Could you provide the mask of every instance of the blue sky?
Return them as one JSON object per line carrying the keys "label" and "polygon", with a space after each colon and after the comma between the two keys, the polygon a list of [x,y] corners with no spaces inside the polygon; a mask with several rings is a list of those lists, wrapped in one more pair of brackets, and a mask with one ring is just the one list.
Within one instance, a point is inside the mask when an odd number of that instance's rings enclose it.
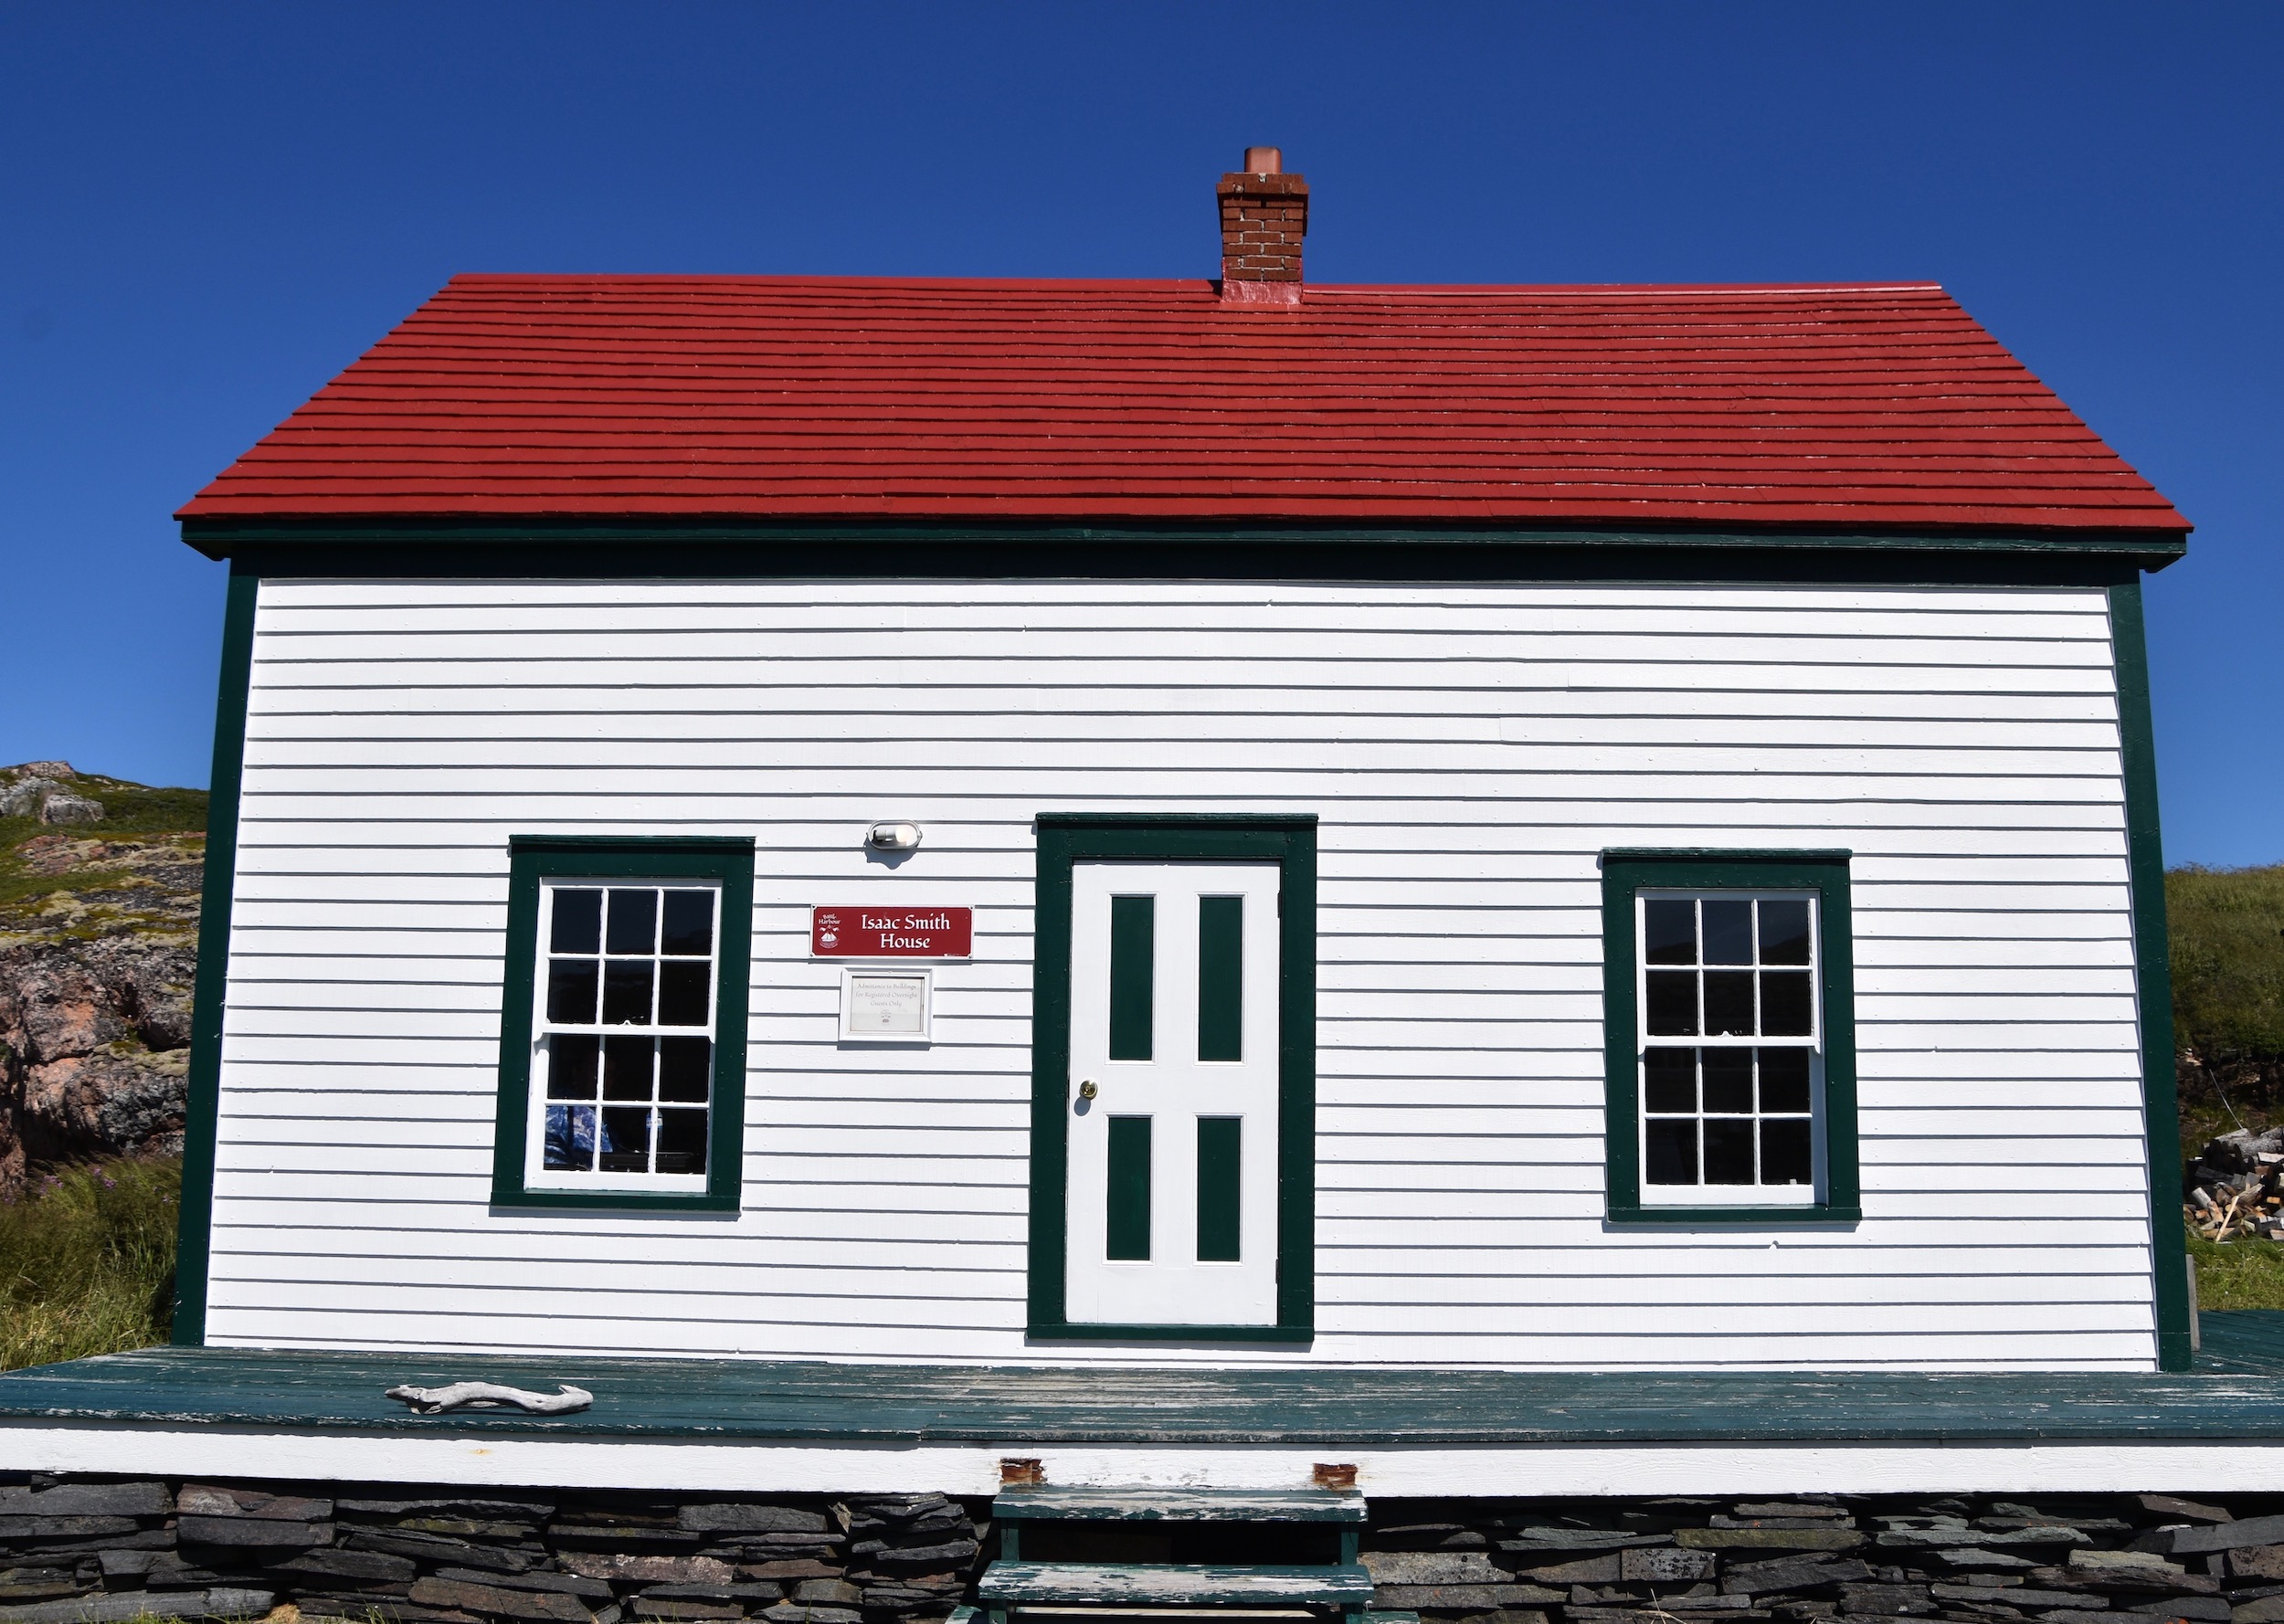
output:
{"label": "blue sky", "polygon": [[2198,523],[2190,558],[2151,581],[2149,598],[2168,860],[2228,865],[2284,860],[2284,6],[2266,5],[1050,5],[543,4],[44,6],[0,5],[0,763],[48,756],[145,782],[205,782],[223,576],[176,541],[170,511],[457,270],[548,270],[1202,277],[1217,269],[1211,184],[1248,142],[1279,143],[1313,185],[1309,274],[1325,281],[1940,280]]}

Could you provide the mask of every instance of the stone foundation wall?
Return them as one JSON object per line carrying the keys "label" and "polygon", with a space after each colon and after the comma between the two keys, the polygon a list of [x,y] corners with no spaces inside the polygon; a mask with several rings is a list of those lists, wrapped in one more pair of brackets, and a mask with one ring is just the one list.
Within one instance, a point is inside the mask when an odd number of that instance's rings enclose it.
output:
{"label": "stone foundation wall", "polygon": [[[776,1624],[896,1624],[940,1617],[965,1598],[992,1550],[988,1503],[920,1493],[901,1497],[763,1497],[67,1479],[0,1476],[0,1624],[96,1624],[138,1615],[258,1617],[280,1608],[365,1624],[587,1624],[767,1619]],[[2284,1624],[2284,1496],[2217,1495],[2196,1501],[2163,1496],[1803,1496],[1792,1500],[1375,1501],[1363,1545],[1380,1608],[1412,1609],[1447,1624],[1805,1624],[1811,1620],[1949,1620],[1955,1624],[2152,1624],[2175,1618],[2220,1624]]]}
{"label": "stone foundation wall", "polygon": [[2146,1624],[2173,1618],[2239,1624],[2284,1624],[2284,1496],[2219,1496],[2197,1502],[2165,1496],[1988,1496],[1805,1497],[1790,1500],[1655,1499],[1515,1503],[1494,1509],[1478,1503],[1374,1502],[1365,1559],[1377,1582],[1376,1605],[1501,1624],[1800,1624],[1817,1619],[1942,1619],[1962,1624]]}
{"label": "stone foundation wall", "polygon": [[288,1603],[303,1615],[376,1624],[631,1624],[635,1621],[769,1619],[774,1624],[891,1624],[949,1612],[978,1572],[979,1530],[968,1507],[943,1496],[765,1498],[295,1484],[19,1478],[0,1480],[0,1619],[11,1624],[93,1624],[138,1615],[258,1617]]}

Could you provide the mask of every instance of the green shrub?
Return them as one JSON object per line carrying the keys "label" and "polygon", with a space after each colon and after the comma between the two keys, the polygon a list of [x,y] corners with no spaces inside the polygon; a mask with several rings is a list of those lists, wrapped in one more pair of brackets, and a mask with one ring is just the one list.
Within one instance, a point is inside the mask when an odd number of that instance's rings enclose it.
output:
{"label": "green shrub", "polygon": [[0,1368],[15,1368],[163,1343],[169,1333],[181,1176],[180,1159],[122,1159],[34,1173],[27,1187],[12,1200],[0,1201]]}
{"label": "green shrub", "polygon": [[2284,863],[2262,868],[2215,870],[2190,867],[2171,870],[2165,877],[2176,1043],[2208,1057],[2221,1054],[2284,1055]]}

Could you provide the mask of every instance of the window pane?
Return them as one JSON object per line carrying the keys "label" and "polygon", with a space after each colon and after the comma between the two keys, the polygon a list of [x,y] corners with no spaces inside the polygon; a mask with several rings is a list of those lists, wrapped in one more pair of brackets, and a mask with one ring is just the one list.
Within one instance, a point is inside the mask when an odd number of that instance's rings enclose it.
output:
{"label": "window pane", "polygon": [[587,1106],[550,1105],[546,1109],[544,1165],[552,1170],[589,1170],[593,1161],[595,1109]]}
{"label": "window pane", "polygon": [[708,1098],[712,1058],[710,1042],[703,1038],[667,1038],[660,1039],[659,1099],[671,1102],[704,1102]]}
{"label": "window pane", "polygon": [[1696,972],[1652,971],[1647,974],[1647,1032],[1656,1036],[1692,1036],[1697,1032],[1696,1000]]}
{"label": "window pane", "polygon": [[1770,1036],[1808,1036],[1812,1030],[1811,977],[1807,972],[1776,971],[1762,973],[1762,1034]]}
{"label": "window pane", "polygon": [[1697,1183],[1697,1122],[1695,1118],[1651,1120],[1645,1126],[1646,1179],[1650,1185],[1694,1185]]}
{"label": "window pane", "polygon": [[1707,1049],[1702,1053],[1705,1111],[1709,1113],[1750,1114],[1753,1109],[1752,1050],[1739,1049]]}
{"label": "window pane", "polygon": [[595,1096],[597,1072],[598,1039],[591,1035],[558,1034],[548,1038],[547,1095],[552,1100],[592,1100]]}
{"label": "window pane", "polygon": [[658,1023],[662,1026],[703,1027],[708,1022],[708,997],[712,968],[710,962],[666,962],[660,965],[660,1003]]}
{"label": "window pane", "polygon": [[591,954],[598,952],[602,892],[591,890],[555,889],[553,894],[550,949],[555,953]]}
{"label": "window pane", "polygon": [[612,1036],[604,1039],[604,1096],[606,1100],[650,1102],[651,1095],[653,1039]]}
{"label": "window pane", "polygon": [[629,961],[607,961],[602,1022],[606,1025],[649,1025],[651,1018],[651,995],[654,964],[651,960]]}
{"label": "window pane", "polygon": [[590,959],[555,959],[549,962],[546,1008],[546,1018],[550,1023],[587,1025],[595,1023],[597,997],[597,961]]}
{"label": "window pane", "polygon": [[1655,1113],[1694,1113],[1696,1108],[1695,1049],[1648,1049],[1644,1055],[1644,1103],[1646,1112]]}
{"label": "window pane", "polygon": [[1708,1185],[1750,1185],[1754,1183],[1754,1121],[1750,1118],[1710,1118],[1704,1121],[1705,1181]]}
{"label": "window pane", "polygon": [[614,890],[610,891],[607,951],[615,954],[652,953],[655,949],[658,892],[648,888],[640,890]]}
{"label": "window pane", "polygon": [[1750,1036],[1753,1032],[1753,974],[1749,971],[1708,971],[1705,975],[1705,1019],[1707,1035]]}
{"label": "window pane", "polygon": [[707,1141],[707,1114],[703,1111],[669,1110],[659,1113],[656,1171],[661,1174],[703,1174],[706,1168]]}
{"label": "window pane", "polygon": [[1760,1110],[1771,1113],[1806,1113],[1810,1109],[1810,1051],[1803,1048],[1760,1049]]}
{"label": "window pane", "polygon": [[598,1166],[605,1172],[650,1172],[649,1158],[650,1110],[646,1106],[606,1107],[600,1112],[603,1128]]}
{"label": "window pane", "polygon": [[[543,1030],[541,1065],[546,1102],[541,1103],[539,1163],[554,1172],[704,1176],[710,1161],[714,1047],[708,1028],[713,1019],[720,919],[717,890],[692,881],[636,881],[545,888],[547,948],[540,955],[540,997],[548,1027],[604,1027],[605,1031]],[[661,1037],[644,1028],[681,1028],[687,1035]]]}
{"label": "window pane", "polygon": [[661,951],[670,955],[708,955],[712,950],[714,895],[710,891],[670,891],[664,893],[663,923],[661,936]]}
{"label": "window pane", "polygon": [[1765,1185],[1803,1185],[1812,1182],[1813,1176],[1810,1123],[1806,1118],[1764,1119],[1761,1124],[1762,1163],[1761,1182]]}
{"label": "window pane", "polygon": [[1644,947],[1645,963],[1655,965],[1690,965],[1696,963],[1695,923],[1695,902],[1688,901],[1646,901],[1644,905]]}
{"label": "window pane", "polygon": [[1752,902],[1749,900],[1718,901],[1708,899],[1703,901],[1704,957],[1707,964],[1746,965],[1752,964]]}
{"label": "window pane", "polygon": [[1765,900],[1760,903],[1761,962],[1767,965],[1805,965],[1809,963],[1809,903],[1804,900],[1791,901]]}

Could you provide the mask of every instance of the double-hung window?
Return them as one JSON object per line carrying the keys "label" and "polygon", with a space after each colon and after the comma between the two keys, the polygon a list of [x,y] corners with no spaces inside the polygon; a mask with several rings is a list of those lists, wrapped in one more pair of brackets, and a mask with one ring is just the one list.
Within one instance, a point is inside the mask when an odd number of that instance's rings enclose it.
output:
{"label": "double-hung window", "polygon": [[509,936],[493,1200],[521,1206],[632,1206],[735,1209],[743,1124],[744,1053],[753,849],[750,839],[518,837],[512,842]]}
{"label": "double-hung window", "polygon": [[1613,1220],[1759,1221],[1851,1219],[1858,1214],[1847,853],[1627,850],[1603,854],[1609,1202]]}

